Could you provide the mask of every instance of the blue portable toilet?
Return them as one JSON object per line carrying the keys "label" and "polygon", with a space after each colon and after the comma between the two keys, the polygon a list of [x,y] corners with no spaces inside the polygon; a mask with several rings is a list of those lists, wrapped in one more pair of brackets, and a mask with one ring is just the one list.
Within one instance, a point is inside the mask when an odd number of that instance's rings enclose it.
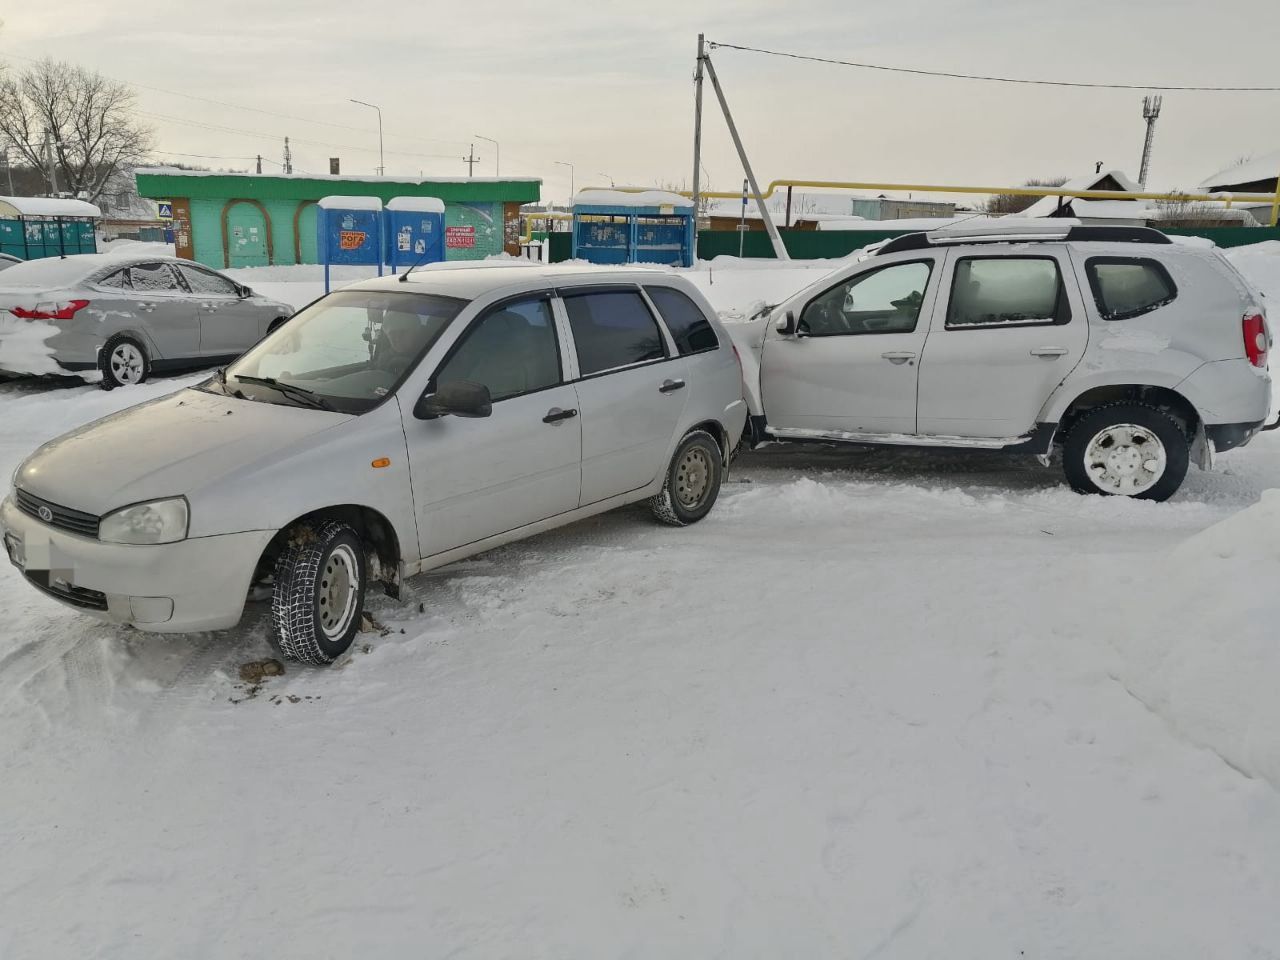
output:
{"label": "blue portable toilet", "polygon": [[408,268],[418,264],[441,262],[445,259],[444,224],[445,203],[434,197],[411,196],[393,198],[386,203],[383,222],[385,233],[384,241],[385,261],[391,268],[391,273],[396,273],[398,267]]}
{"label": "blue portable toilet", "polygon": [[678,266],[692,266],[695,254],[695,213],[693,201],[678,194],[662,191],[631,192],[611,190],[583,190],[573,202],[572,257],[599,264],[654,263]]}
{"label": "blue portable toilet", "polygon": [[325,293],[330,290],[330,266],[335,264],[348,265],[376,265],[380,277],[384,263],[383,244],[384,240],[382,203],[379,198],[364,196],[326,196],[317,202],[317,249],[320,262],[324,265]]}

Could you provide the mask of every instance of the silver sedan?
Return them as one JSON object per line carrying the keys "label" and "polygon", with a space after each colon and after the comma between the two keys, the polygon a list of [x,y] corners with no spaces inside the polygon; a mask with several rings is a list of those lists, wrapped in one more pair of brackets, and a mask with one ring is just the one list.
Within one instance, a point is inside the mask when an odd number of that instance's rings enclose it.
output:
{"label": "silver sedan", "polygon": [[236,358],[294,313],[291,306],[259,295],[240,283],[197,263],[171,257],[134,257],[84,255],[32,261],[11,266],[0,275],[0,373],[31,374],[100,370],[104,388],[143,382],[151,373],[221,365]]}

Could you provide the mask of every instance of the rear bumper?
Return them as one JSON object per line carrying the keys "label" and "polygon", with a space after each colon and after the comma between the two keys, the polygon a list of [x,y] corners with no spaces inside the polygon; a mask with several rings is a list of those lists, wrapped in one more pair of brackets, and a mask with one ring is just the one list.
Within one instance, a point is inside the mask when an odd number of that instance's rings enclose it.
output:
{"label": "rear bumper", "polygon": [[18,510],[11,497],[0,503],[0,530],[9,558],[33,587],[80,612],[111,623],[128,624],[147,631],[175,633],[222,629],[234,626],[241,618],[254,567],[275,531],[257,531],[190,539],[170,544],[142,546],[106,543],[57,530]]}
{"label": "rear bumper", "polygon": [[1263,421],[1255,422],[1219,424],[1205,424],[1205,435],[1212,442],[1215,452],[1222,452],[1246,445],[1263,427]]}

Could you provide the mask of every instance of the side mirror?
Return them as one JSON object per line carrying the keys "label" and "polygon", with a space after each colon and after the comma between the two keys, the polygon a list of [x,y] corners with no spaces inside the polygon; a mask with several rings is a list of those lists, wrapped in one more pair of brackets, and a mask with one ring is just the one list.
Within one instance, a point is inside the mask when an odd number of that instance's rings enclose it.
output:
{"label": "side mirror", "polygon": [[415,404],[413,411],[415,418],[425,420],[451,415],[470,418],[481,418],[490,416],[492,412],[492,400],[487,386],[469,381],[449,381],[439,385],[434,393],[424,393]]}
{"label": "side mirror", "polygon": [[788,310],[775,322],[775,328],[777,332],[788,336],[797,334],[797,324],[795,315],[793,311]]}
{"label": "side mirror", "polygon": [[248,287],[244,285],[237,285],[237,292],[240,299],[246,299],[253,296],[253,291]]}

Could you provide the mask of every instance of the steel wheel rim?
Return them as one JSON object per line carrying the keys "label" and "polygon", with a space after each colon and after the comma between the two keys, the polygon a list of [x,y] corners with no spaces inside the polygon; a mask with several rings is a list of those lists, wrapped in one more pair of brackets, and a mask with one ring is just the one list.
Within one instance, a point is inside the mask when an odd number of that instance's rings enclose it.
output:
{"label": "steel wheel rim", "polygon": [[1159,437],[1148,428],[1134,424],[1118,424],[1105,428],[1093,437],[1085,451],[1084,462],[1086,473],[1098,488],[1109,494],[1132,496],[1148,491],[1162,478],[1167,466],[1167,453]]}
{"label": "steel wheel rim", "polygon": [[131,344],[123,343],[116,346],[110,357],[110,367],[115,378],[121,383],[133,383],[140,380],[143,367],[143,357],[141,351]]}
{"label": "steel wheel rim", "polygon": [[359,578],[359,566],[354,550],[346,544],[339,544],[326,558],[324,566],[319,573],[319,582],[317,586],[318,604],[318,615],[322,631],[327,639],[336,640],[348,630],[356,613]]}
{"label": "steel wheel rim", "polygon": [[676,498],[686,508],[696,507],[704,497],[709,486],[711,473],[711,464],[707,453],[701,447],[691,447],[681,458],[677,465],[675,488]]}

